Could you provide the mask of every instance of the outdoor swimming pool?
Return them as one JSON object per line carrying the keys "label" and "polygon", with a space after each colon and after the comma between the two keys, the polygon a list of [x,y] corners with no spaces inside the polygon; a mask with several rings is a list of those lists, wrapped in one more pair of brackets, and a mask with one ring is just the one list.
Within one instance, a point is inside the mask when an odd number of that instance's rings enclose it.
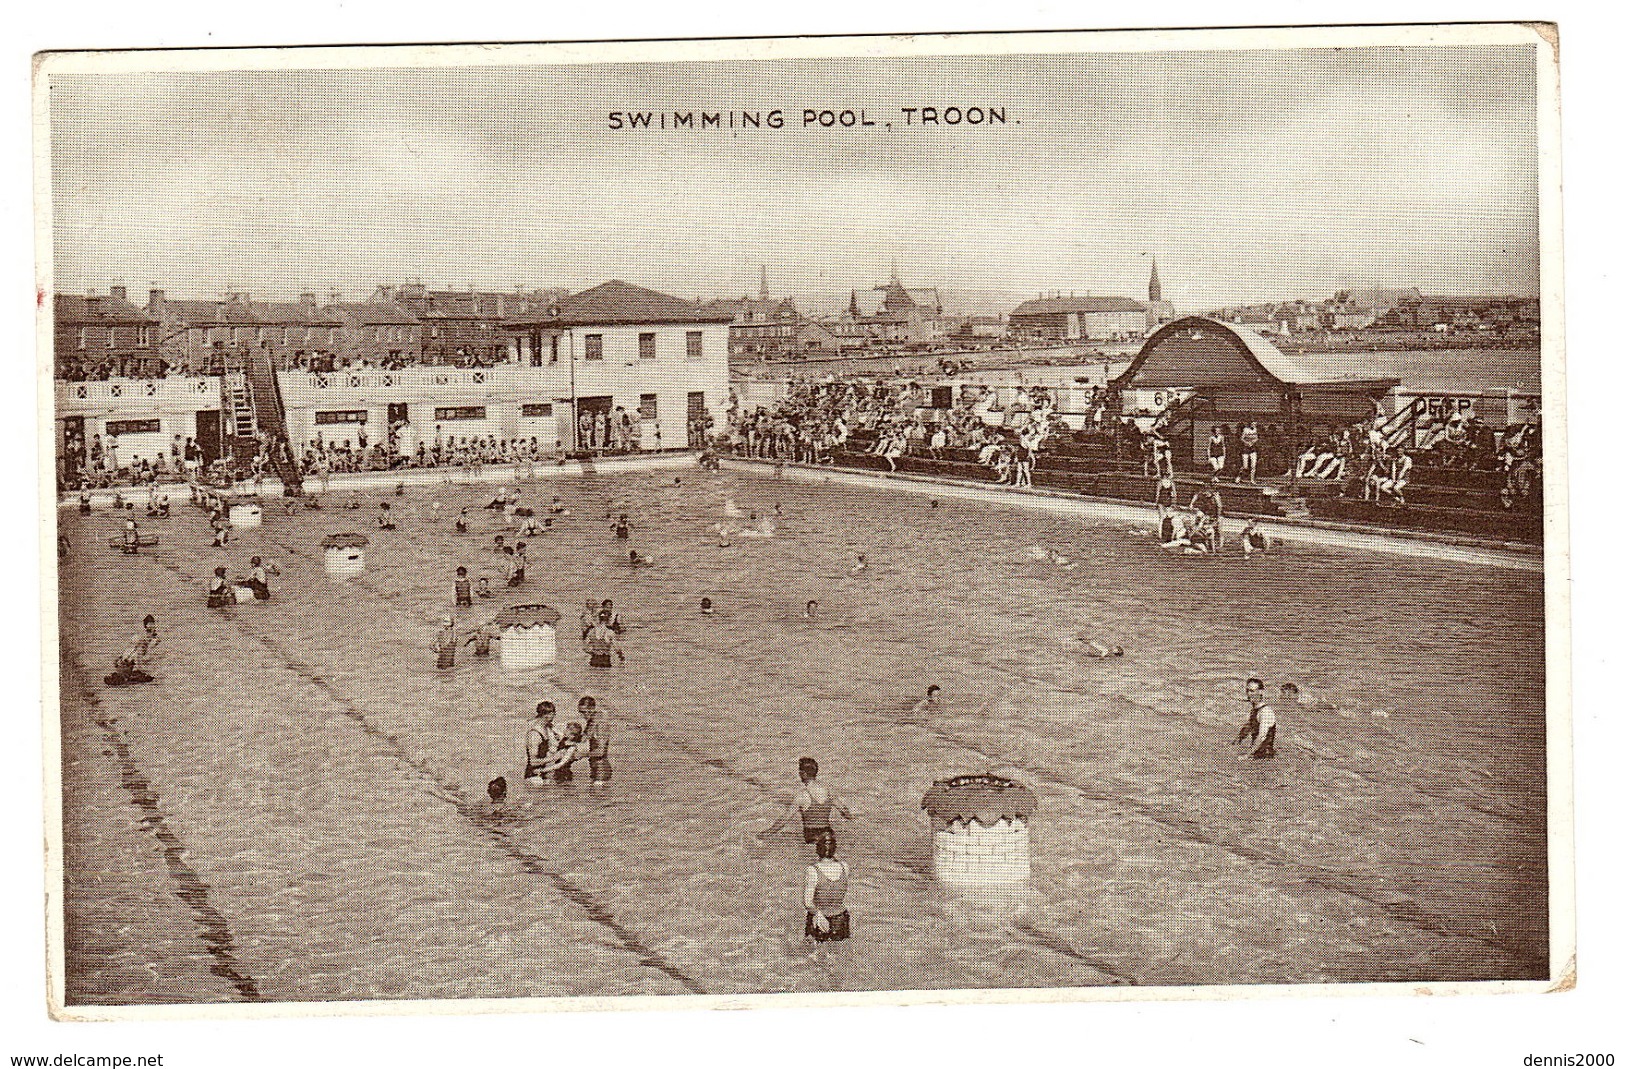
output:
{"label": "outdoor swimming pool", "polygon": [[[559,686],[461,654],[455,671],[437,672],[429,648],[459,563],[501,585],[491,536],[514,533],[479,507],[469,535],[453,533],[458,507],[488,502],[493,485],[357,492],[365,508],[284,514],[274,507],[222,555],[195,509],[149,524],[163,543],[136,559],[106,549],[115,516],[60,514],[73,550],[62,571],[64,845],[68,999],[73,1004],[1239,983],[1509,979],[1547,976],[1543,576],[1530,572],[1294,545],[1256,560],[1167,558],[1132,527],[893,490],[687,469],[540,478],[524,489],[532,506],[559,494],[575,514],[536,539],[526,588],[462,613],[472,623],[513,602],[544,601],[561,609]],[[992,768],[1034,787],[1033,897],[1021,914],[988,924],[936,888],[919,800],[935,778]],[[852,872],[853,941],[822,966],[802,950],[800,830],[763,843],[755,835],[790,797],[800,755],[812,755],[860,819],[836,828]],[[569,708],[583,691],[613,708],[615,779],[608,788],[520,783],[524,723],[541,697]],[[1240,763],[1230,742],[1244,717],[1243,679],[1300,683],[1314,707],[1281,710],[1281,759]],[[628,625],[625,667],[589,670],[569,630],[587,597],[612,597]],[[269,603],[205,610],[203,584],[217,562],[242,575],[255,552],[283,568]],[[112,690],[100,680],[149,611],[165,637],[152,686]],[[371,535],[365,576],[340,582],[323,573],[321,538],[351,528]],[[711,530],[728,501],[777,518],[777,537],[717,546]],[[630,543],[613,540],[604,515],[621,501],[636,525]],[[483,786],[501,772],[514,787],[506,811],[491,813]],[[1123,659],[1085,659],[1079,634],[1126,647]],[[917,717],[907,710],[932,682],[944,687],[944,709]],[[1031,546],[1052,546],[1078,563],[1070,570],[1031,560]],[[394,533],[371,529],[378,502],[389,499],[402,522]],[[647,570],[623,563],[628,545],[656,560]]]}

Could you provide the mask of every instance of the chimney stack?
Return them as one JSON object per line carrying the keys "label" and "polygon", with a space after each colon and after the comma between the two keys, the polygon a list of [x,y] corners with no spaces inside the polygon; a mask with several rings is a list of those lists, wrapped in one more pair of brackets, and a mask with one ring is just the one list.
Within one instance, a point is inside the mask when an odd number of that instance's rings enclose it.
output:
{"label": "chimney stack", "polygon": [[299,302],[304,305],[308,305],[313,306],[317,304],[316,294],[313,292],[302,292],[299,296]]}
{"label": "chimney stack", "polygon": [[163,289],[157,288],[150,288],[149,293],[148,310],[157,313],[161,313],[164,307],[165,299],[165,293]]}
{"label": "chimney stack", "polygon": [[110,288],[110,294],[113,299],[123,301],[127,299],[127,288],[123,285],[115,285]]}

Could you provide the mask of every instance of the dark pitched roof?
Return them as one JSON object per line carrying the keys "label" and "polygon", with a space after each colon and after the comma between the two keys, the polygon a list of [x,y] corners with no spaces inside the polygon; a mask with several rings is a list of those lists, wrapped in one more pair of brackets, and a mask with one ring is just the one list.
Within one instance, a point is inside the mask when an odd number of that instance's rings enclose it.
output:
{"label": "dark pitched roof", "polygon": [[363,325],[416,325],[419,321],[419,315],[397,303],[388,301],[367,301],[363,302],[340,302],[327,306],[327,310]]}
{"label": "dark pitched roof", "polygon": [[1142,312],[1146,310],[1144,304],[1129,298],[1112,296],[1077,298],[1073,297],[1039,298],[1026,301],[1019,305],[1011,312],[1011,316],[1117,312]]}
{"label": "dark pitched roof", "polygon": [[53,309],[56,321],[60,323],[70,323],[123,322],[149,324],[157,322],[151,315],[125,300],[109,296],[86,296],[58,294],[54,296]]}
{"label": "dark pitched roof", "polygon": [[607,282],[561,299],[556,303],[556,313],[510,320],[510,326],[537,322],[546,325],[575,326],[647,323],[728,323],[735,317],[730,313],[699,308],[692,302],[617,280]]}

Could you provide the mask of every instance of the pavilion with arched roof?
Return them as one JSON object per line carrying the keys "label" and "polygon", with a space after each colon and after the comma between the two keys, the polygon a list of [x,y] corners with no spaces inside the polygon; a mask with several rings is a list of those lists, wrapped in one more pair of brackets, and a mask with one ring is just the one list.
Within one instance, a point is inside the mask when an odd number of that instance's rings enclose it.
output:
{"label": "pavilion with arched roof", "polygon": [[1281,429],[1294,448],[1302,438],[1369,417],[1375,404],[1399,384],[1399,379],[1369,376],[1360,365],[1360,353],[1288,356],[1264,336],[1246,327],[1202,316],[1187,316],[1168,323],[1150,336],[1126,370],[1112,383],[1119,391],[1160,390],[1191,395],[1192,450],[1204,442],[1214,424],[1239,424],[1249,419]]}

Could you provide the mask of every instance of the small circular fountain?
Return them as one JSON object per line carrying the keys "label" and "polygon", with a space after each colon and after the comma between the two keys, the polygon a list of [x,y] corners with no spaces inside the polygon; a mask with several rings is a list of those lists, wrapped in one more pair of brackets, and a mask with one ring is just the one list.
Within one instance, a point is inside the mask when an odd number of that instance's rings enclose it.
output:
{"label": "small circular fountain", "polygon": [[930,819],[934,842],[934,870],[939,883],[956,890],[1015,890],[1027,885],[1031,872],[1029,821],[1037,803],[1033,791],[1024,785],[992,774],[961,775],[936,781],[920,802]]}
{"label": "small circular fountain", "polygon": [[505,669],[528,669],[556,664],[556,626],[562,617],[558,611],[544,604],[512,605],[497,614],[492,623],[498,630],[500,638],[500,664]]}
{"label": "small circular fountain", "polygon": [[348,578],[361,574],[365,569],[365,548],[370,541],[366,535],[354,532],[332,534],[324,539],[324,566],[328,574],[336,578]]}

